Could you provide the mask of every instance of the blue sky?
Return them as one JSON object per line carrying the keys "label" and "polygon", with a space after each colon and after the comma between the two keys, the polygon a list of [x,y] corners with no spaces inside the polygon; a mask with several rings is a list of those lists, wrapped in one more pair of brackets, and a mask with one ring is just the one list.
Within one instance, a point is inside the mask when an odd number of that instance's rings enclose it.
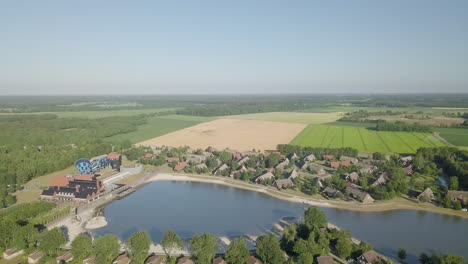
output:
{"label": "blue sky", "polygon": [[275,1],[251,0],[225,1],[221,0],[205,1],[90,1],[31,1],[16,0],[0,2],[0,94],[176,94],[287,93],[468,92],[468,0],[437,1],[429,0],[371,0]]}

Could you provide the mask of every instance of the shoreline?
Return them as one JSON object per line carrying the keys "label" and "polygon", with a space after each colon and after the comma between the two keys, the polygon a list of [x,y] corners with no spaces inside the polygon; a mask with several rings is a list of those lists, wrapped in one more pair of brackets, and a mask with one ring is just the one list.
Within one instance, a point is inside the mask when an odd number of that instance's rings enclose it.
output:
{"label": "shoreline", "polygon": [[365,212],[378,212],[400,210],[411,210],[434,213],[453,216],[463,218],[468,218],[468,212],[456,211],[450,209],[440,208],[430,204],[421,204],[399,198],[400,203],[396,203],[391,201],[378,202],[373,204],[360,204],[352,202],[316,199],[316,198],[300,196],[280,191],[264,185],[256,185],[224,177],[205,175],[177,174],[175,173],[158,173],[148,178],[145,183],[138,187],[142,187],[149,183],[159,181],[181,181],[198,182],[222,185],[261,193],[279,199],[291,202],[306,204],[312,206],[331,208],[354,211]]}

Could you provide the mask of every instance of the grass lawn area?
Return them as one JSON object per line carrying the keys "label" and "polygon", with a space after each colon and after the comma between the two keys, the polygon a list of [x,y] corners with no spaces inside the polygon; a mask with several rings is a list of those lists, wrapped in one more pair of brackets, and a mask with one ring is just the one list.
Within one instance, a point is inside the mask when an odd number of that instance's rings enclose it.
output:
{"label": "grass lawn area", "polygon": [[163,135],[188,127],[193,126],[202,122],[211,120],[211,118],[199,117],[193,117],[170,115],[172,116],[153,117],[148,119],[148,123],[137,127],[137,131],[134,131],[129,133],[121,134],[106,138],[105,140],[111,142],[120,142],[128,139],[132,143],[136,143],[140,142]]}
{"label": "grass lawn area", "polygon": [[338,112],[324,113],[313,113],[291,112],[270,112],[266,113],[260,113],[239,115],[225,116],[221,118],[237,119],[258,120],[268,121],[285,122],[296,123],[317,124],[321,124],[335,121],[341,117],[342,113]]}
{"label": "grass lawn area", "polygon": [[389,131],[379,131],[371,130],[357,126],[315,125],[308,125],[290,144],[304,146],[337,148],[344,147],[352,147],[358,149],[359,151],[374,152],[414,153],[421,147],[426,147],[445,146],[445,144],[435,138],[432,134],[428,133],[397,132]]}
{"label": "grass lawn area", "polygon": [[436,128],[435,131],[440,133],[440,136],[447,140],[450,143],[457,146],[463,146],[467,147],[468,145],[468,129],[462,128]]}

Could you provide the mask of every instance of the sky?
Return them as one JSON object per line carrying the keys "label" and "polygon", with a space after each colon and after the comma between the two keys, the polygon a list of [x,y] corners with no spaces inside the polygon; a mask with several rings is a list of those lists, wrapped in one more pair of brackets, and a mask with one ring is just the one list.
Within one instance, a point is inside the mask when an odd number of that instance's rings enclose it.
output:
{"label": "sky", "polygon": [[236,94],[303,93],[399,93],[468,92],[468,0],[352,0],[290,0],[235,0],[158,1],[82,0],[78,1],[48,0],[35,1],[13,0],[0,2],[0,95],[159,94]]}

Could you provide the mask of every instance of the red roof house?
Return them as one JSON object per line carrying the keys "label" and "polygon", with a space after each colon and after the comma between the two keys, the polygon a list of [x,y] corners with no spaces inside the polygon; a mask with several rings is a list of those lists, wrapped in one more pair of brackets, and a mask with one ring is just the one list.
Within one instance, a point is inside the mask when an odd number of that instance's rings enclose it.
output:
{"label": "red roof house", "polygon": [[176,171],[180,171],[186,168],[189,164],[186,162],[182,162],[178,164],[174,167],[175,172]]}
{"label": "red roof house", "polygon": [[175,162],[173,161],[179,162],[179,157],[168,157],[167,160],[168,163]]}
{"label": "red roof house", "polygon": [[341,162],[341,166],[347,167],[351,166],[351,162],[348,160],[344,160],[342,161]]}
{"label": "red roof house", "polygon": [[334,156],[332,155],[323,155],[324,159],[329,161],[334,159]]}
{"label": "red roof house", "polygon": [[121,154],[112,152],[108,154],[108,159],[113,160],[117,160],[121,159]]}
{"label": "red roof house", "polygon": [[149,159],[153,157],[154,156],[150,153],[146,153],[144,156],[144,158],[145,158]]}
{"label": "red roof house", "polygon": [[330,166],[331,168],[335,168],[335,169],[339,167],[341,163],[336,161],[332,161],[331,163],[330,161]]}

